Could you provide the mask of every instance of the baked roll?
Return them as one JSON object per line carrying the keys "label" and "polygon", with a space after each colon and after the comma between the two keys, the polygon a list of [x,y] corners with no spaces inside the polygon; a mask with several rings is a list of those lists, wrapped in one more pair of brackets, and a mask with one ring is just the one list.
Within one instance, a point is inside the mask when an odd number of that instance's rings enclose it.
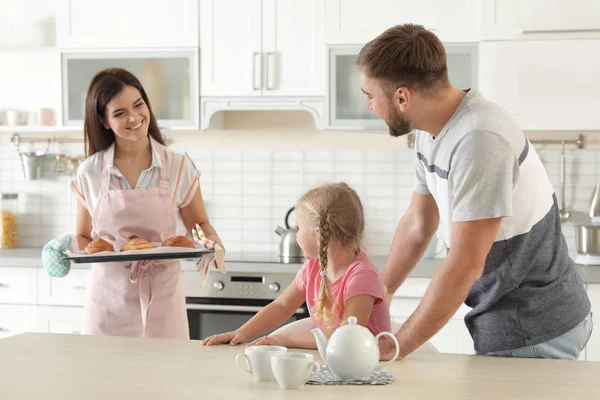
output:
{"label": "baked roll", "polygon": [[85,247],[84,252],[86,254],[93,254],[105,251],[111,252],[115,251],[113,246],[108,242],[102,239],[97,239],[92,241]]}
{"label": "baked roll", "polygon": [[180,236],[177,236],[171,237],[165,240],[162,244],[162,246],[172,247],[176,247],[195,248],[196,246],[191,240],[184,236],[178,235]]}
{"label": "baked roll", "polygon": [[139,250],[146,250],[154,248],[154,246],[149,242],[143,239],[142,239],[135,235],[133,235],[128,238],[129,240],[123,247],[120,251]]}

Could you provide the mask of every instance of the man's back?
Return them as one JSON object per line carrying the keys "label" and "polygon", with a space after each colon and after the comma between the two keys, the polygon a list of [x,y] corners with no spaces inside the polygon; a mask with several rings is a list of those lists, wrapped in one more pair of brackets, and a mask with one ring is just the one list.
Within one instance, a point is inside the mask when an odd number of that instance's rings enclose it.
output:
{"label": "man's back", "polygon": [[512,117],[497,105],[485,99],[480,93],[471,91],[465,97],[454,114],[436,138],[425,132],[417,132],[416,150],[418,158],[416,192],[433,195],[438,206],[445,239],[448,247],[452,248],[451,225],[456,222],[502,217],[501,224],[479,280],[475,282],[465,303],[473,309],[465,319],[479,353],[509,349],[539,343],[565,333],[574,327],[589,314],[590,306],[583,284],[568,253],[568,249],[561,230],[556,197],[541,160]]}

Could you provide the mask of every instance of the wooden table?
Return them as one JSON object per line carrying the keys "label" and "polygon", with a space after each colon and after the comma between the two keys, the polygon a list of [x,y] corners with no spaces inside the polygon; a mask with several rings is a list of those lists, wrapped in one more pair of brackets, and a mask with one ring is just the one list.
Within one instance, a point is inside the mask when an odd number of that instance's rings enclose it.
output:
{"label": "wooden table", "polygon": [[600,363],[577,361],[516,359],[442,354],[415,354],[385,368],[396,377],[396,382],[383,386],[309,386],[295,390],[283,390],[275,383],[256,383],[251,376],[235,365],[234,356],[244,350],[241,346],[202,347],[198,342],[72,335],[24,334],[0,340],[0,399],[86,400],[91,399],[119,400],[124,399],[309,399],[317,396],[329,399],[473,399],[482,400],[505,399],[600,399]]}

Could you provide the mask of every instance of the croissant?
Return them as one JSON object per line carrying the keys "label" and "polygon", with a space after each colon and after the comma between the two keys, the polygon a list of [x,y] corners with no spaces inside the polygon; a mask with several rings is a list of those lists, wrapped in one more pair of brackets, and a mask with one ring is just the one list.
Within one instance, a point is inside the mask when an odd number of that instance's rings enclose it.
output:
{"label": "croissant", "polygon": [[85,247],[84,252],[86,254],[93,254],[105,251],[114,252],[114,248],[111,244],[106,241],[102,239],[97,239],[92,241]]}
{"label": "croissant", "polygon": [[154,248],[154,246],[149,242],[143,239],[142,239],[135,235],[133,235],[128,238],[129,240],[123,247],[120,251],[139,250],[145,250]]}
{"label": "croissant", "polygon": [[186,237],[180,235],[178,236],[171,237],[165,240],[162,244],[162,246],[173,247],[179,247],[194,248],[196,247],[194,243]]}

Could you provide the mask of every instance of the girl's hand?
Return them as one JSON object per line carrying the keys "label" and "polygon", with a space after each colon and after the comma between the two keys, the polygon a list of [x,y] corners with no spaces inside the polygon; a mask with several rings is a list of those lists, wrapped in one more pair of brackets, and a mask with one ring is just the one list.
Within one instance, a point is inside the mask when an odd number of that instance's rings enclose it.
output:
{"label": "girl's hand", "polygon": [[247,339],[243,333],[239,331],[231,331],[233,332],[228,332],[221,334],[213,335],[206,338],[202,341],[202,345],[210,346],[212,345],[225,344],[229,343],[231,345],[236,345],[245,342]]}
{"label": "girl's hand", "polygon": [[281,336],[277,335],[272,335],[274,336],[264,336],[255,340],[249,344],[247,345],[250,346],[262,346],[266,345],[277,346],[283,346],[284,344]]}

